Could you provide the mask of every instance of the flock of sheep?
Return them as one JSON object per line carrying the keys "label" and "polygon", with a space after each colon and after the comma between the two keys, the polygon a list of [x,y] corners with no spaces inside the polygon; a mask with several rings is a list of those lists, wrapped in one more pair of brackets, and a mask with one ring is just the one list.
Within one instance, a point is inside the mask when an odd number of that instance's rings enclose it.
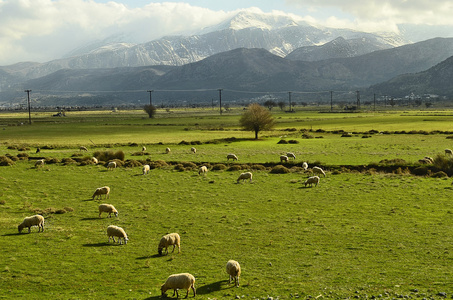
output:
{"label": "flock of sheep", "polygon": [[[173,296],[179,297],[178,292],[179,289],[187,291],[186,299],[191,288],[195,297],[196,293],[195,282],[195,277],[188,273],[170,275],[161,287],[161,292],[163,296],[169,288],[174,290]],[[180,254],[180,244],[181,240],[178,233],[170,233],[162,237],[158,245],[158,251],[159,255],[168,254],[168,247],[173,246],[172,254],[177,246]],[[107,230],[108,242],[112,241],[119,244],[127,244],[128,237],[124,229],[118,226],[112,225],[108,225]],[[32,226],[38,226],[38,232],[44,231],[44,217],[40,215],[35,215],[30,217],[26,217],[18,227],[19,233],[26,227],[30,233]],[[234,279],[234,285],[239,287],[239,278],[241,274],[241,268],[239,263],[234,260],[229,260],[226,265],[226,271],[229,276],[229,285]],[[304,185],[317,186],[320,180],[320,175],[326,176],[325,172],[319,167],[316,166],[312,168],[312,173],[317,175],[312,176],[305,180]],[[113,205],[103,203],[98,206],[99,214],[99,219],[103,213],[107,213],[109,217],[113,216],[118,217],[118,211]],[[101,199],[103,195],[106,200],[110,197],[110,187],[104,186],[96,189],[92,196],[92,200]],[[244,172],[238,177],[237,182],[248,180],[252,183],[253,174],[250,172]],[[287,162],[291,159],[296,160],[294,153],[289,152],[280,156],[280,162]],[[208,171],[207,167],[203,165],[198,170],[198,175],[206,175]],[[227,160],[239,161],[237,155],[231,153],[226,156]],[[112,161],[107,164],[107,170],[114,170],[117,166],[116,162]],[[37,168],[42,166],[46,163],[44,159],[36,160],[35,167]],[[149,173],[150,169],[149,165],[142,166],[142,174],[145,175]],[[308,170],[308,164],[304,161],[302,165],[304,170]],[[80,147],[80,151],[87,151],[87,147]],[[94,164],[99,162],[94,156],[92,160]],[[171,152],[171,148],[165,148],[167,154]],[[192,147],[191,152],[196,154],[196,149]],[[146,151],[146,147],[142,147],[142,151]]]}

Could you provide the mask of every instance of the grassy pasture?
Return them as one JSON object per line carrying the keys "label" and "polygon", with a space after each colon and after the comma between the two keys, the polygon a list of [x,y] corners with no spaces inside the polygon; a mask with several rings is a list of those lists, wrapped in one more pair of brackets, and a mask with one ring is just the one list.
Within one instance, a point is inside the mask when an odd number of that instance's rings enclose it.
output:
{"label": "grassy pasture", "polygon": [[[0,222],[2,245],[0,249],[0,299],[112,299],[160,299],[160,286],[169,274],[188,271],[196,277],[197,298],[202,299],[265,299],[269,296],[282,299],[314,297],[330,299],[363,298],[382,295],[385,300],[401,297],[443,299],[442,293],[452,296],[452,220],[453,206],[450,197],[452,190],[449,179],[373,173],[328,173],[317,188],[303,188],[302,181],[309,175],[304,173],[275,174],[254,170],[254,183],[235,184],[239,171],[210,171],[206,177],[199,176],[195,170],[179,172],[170,167],[152,170],[148,176],[142,176],[140,167],[119,169],[109,172],[102,166],[48,165],[36,170],[30,161],[19,161],[13,166],[0,168]],[[141,159],[225,163],[226,152],[238,153],[241,163],[276,162],[280,154],[290,151],[297,153],[297,163],[319,161],[326,165],[365,164],[383,159],[402,158],[411,163],[426,155],[433,156],[452,146],[446,134],[401,134],[375,135],[365,139],[359,134],[346,138],[331,133],[313,132],[314,139],[301,139],[301,128],[351,131],[384,130],[433,130],[450,131],[453,117],[447,112],[406,112],[350,114],[336,114],[309,112],[290,114],[276,112],[278,130],[263,133],[260,141],[250,140],[252,133],[239,131],[237,126],[240,110],[221,117],[209,112],[194,113],[182,110],[169,114],[162,113],[155,119],[144,118],[142,112],[98,113],[72,113],[65,118],[50,118],[44,114],[34,114],[34,125],[17,126],[24,115],[10,116],[0,115],[1,137],[0,155],[27,152],[33,157],[36,146],[53,145],[54,149],[42,150],[40,156],[64,158],[79,152],[78,145],[89,145],[88,157],[96,150],[124,150],[127,159]],[[47,214],[45,233],[17,234],[17,226],[26,216],[45,210],[67,209],[65,214]],[[156,249],[160,237],[169,232],[180,232],[182,240],[182,253],[159,257]],[[240,288],[229,287],[224,269],[227,259],[238,259],[243,269]],[[122,226],[130,236],[129,244],[121,246],[108,244],[105,229],[110,224]],[[114,204],[120,213],[118,218],[98,218],[97,205],[105,202]],[[177,145],[181,141],[205,141],[235,137],[237,141],[197,145],[197,154],[190,153],[190,145]],[[109,200],[90,200],[94,189],[104,185],[112,187]],[[25,152],[6,148],[12,145],[24,145],[31,148]],[[134,156],[143,143],[148,147],[146,156]],[[296,139],[300,144],[276,144],[281,139]],[[173,148],[171,154],[163,154],[166,146]]]}

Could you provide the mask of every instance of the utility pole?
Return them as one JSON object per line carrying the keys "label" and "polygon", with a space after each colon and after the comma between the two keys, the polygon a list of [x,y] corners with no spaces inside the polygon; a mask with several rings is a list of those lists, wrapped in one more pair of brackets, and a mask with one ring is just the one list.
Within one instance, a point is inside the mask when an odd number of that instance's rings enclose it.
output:
{"label": "utility pole", "polygon": [[146,92],[149,92],[150,96],[150,106],[152,106],[152,92],[155,90],[149,90]]}
{"label": "utility pole", "polygon": [[219,105],[220,115],[222,115],[222,102],[221,104],[222,98],[222,89],[218,89],[219,93]]}
{"label": "utility pole", "polygon": [[333,110],[333,91],[330,91],[330,95],[331,109],[331,113]]}
{"label": "utility pole", "polygon": [[357,109],[360,109],[360,96],[359,91],[356,91],[357,97]]}
{"label": "utility pole", "polygon": [[292,92],[288,92],[289,100],[289,110],[291,113],[291,96]]}
{"label": "utility pole", "polygon": [[376,109],[376,94],[374,94],[374,99],[373,97],[374,101],[374,112]]}
{"label": "utility pole", "polygon": [[30,99],[30,92],[33,90],[25,90],[26,94],[27,92],[28,104],[29,119],[29,123],[31,126],[31,114]]}

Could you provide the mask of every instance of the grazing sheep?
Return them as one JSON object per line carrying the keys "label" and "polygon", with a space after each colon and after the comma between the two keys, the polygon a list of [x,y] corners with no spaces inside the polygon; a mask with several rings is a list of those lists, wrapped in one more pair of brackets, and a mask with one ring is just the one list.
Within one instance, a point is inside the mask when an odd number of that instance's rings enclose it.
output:
{"label": "grazing sheep", "polygon": [[325,178],[326,176],[326,175],[324,171],[319,167],[315,166],[312,170],[314,174],[322,174]]}
{"label": "grazing sheep", "polygon": [[245,181],[246,179],[250,179],[250,183],[252,182],[252,178],[253,176],[251,172],[244,172],[246,173],[241,173],[237,180],[237,183],[241,182],[239,181],[241,180]]}
{"label": "grazing sheep", "polygon": [[104,186],[104,187],[97,188],[92,196],[93,201],[97,196],[97,199],[101,199],[101,195],[105,195],[105,199],[109,198],[110,188],[108,186]]}
{"label": "grazing sheep", "polygon": [[164,247],[165,249],[166,254],[168,254],[168,247],[172,245],[173,245],[173,249],[172,253],[174,252],[175,248],[175,246],[178,246],[178,253],[180,253],[180,237],[178,233],[169,233],[171,234],[164,235],[161,239],[158,246],[158,251],[159,255],[162,255],[163,249]]}
{"label": "grazing sheep", "polygon": [[168,155],[171,151],[171,149],[167,147],[166,150],[165,150]]}
{"label": "grazing sheep", "polygon": [[424,158],[417,161],[421,164],[430,164],[434,163],[430,160],[426,158]]}
{"label": "grazing sheep", "polygon": [[196,153],[196,151],[197,151],[195,147],[192,147],[191,150],[192,153]]}
{"label": "grazing sheep", "polygon": [[448,154],[449,155],[453,155],[453,151],[450,149],[445,149],[445,154],[447,155]]}
{"label": "grazing sheep", "polygon": [[303,162],[302,167],[305,171],[306,170],[308,169],[308,165],[307,162]]}
{"label": "grazing sheep", "polygon": [[282,155],[280,157],[280,162],[288,162],[289,159],[288,156]]}
{"label": "grazing sheep", "polygon": [[208,171],[207,167],[205,166],[201,166],[199,169],[198,174],[201,174],[206,175]]}
{"label": "grazing sheep", "polygon": [[295,161],[296,157],[295,154],[291,152],[287,152],[286,156],[289,158],[293,158]]}
{"label": "grazing sheep", "polygon": [[240,265],[237,261],[233,260],[229,260],[227,263],[226,267],[226,271],[229,275],[229,284],[230,284],[232,279],[234,279],[234,283],[238,288],[239,286],[239,278],[241,274],[241,269]]}
{"label": "grazing sheep", "polygon": [[190,290],[192,288],[194,295],[195,298],[196,294],[196,290],[194,285],[195,281],[195,280],[194,276],[188,273],[182,273],[180,274],[174,274],[169,276],[164,284],[161,286],[161,290],[162,296],[164,296],[167,290],[172,289],[174,290],[173,296],[179,297],[178,290],[178,289],[182,289],[187,290],[187,293],[185,298],[187,298]]}
{"label": "grazing sheep", "polygon": [[145,152],[147,150],[145,146],[142,146],[142,152]]}
{"label": "grazing sheep", "polygon": [[426,156],[423,158],[430,161],[430,163],[434,163],[434,159],[431,157]]}
{"label": "grazing sheep", "polygon": [[316,184],[314,185],[317,186],[320,180],[321,179],[317,176],[311,176],[313,177],[309,177],[304,183],[304,184],[306,188],[307,184],[311,185],[309,186],[312,187],[312,184]]}
{"label": "grazing sheep", "polygon": [[237,162],[238,158],[235,154],[231,154],[231,153],[227,155],[227,160],[232,159],[233,161],[236,160]]}
{"label": "grazing sheep", "polygon": [[94,164],[98,164],[98,159],[96,157],[92,157],[91,160]]}
{"label": "grazing sheep", "polygon": [[30,234],[31,230],[31,227],[34,226],[38,226],[38,232],[43,231],[44,231],[44,217],[40,215],[36,215],[32,216],[24,218],[23,222],[18,226],[18,230],[20,234],[24,228],[27,227]]}
{"label": "grazing sheep", "polygon": [[150,165],[146,164],[147,165],[144,165],[142,169],[143,175],[145,175],[149,173],[150,169]]}
{"label": "grazing sheep", "polygon": [[35,164],[35,168],[38,168],[44,166],[45,162],[45,161],[44,159],[40,159],[36,161]]}
{"label": "grazing sheep", "polygon": [[118,217],[118,212],[113,205],[109,204],[100,204],[99,207],[99,217],[101,217],[101,213],[104,212],[108,213],[108,217],[111,217],[112,212],[115,216],[116,217]]}
{"label": "grazing sheep", "polygon": [[40,148],[39,147],[37,148],[35,153],[40,153]]}
{"label": "grazing sheep", "polygon": [[81,150],[79,151],[86,151],[87,153],[88,149],[86,147],[82,146],[81,145],[79,149]]}
{"label": "grazing sheep", "polygon": [[117,167],[117,163],[114,161],[112,161],[108,163],[107,168],[109,170],[113,170]]}
{"label": "grazing sheep", "polygon": [[121,244],[122,244],[121,239],[123,239],[125,245],[126,243],[127,245],[128,238],[126,233],[123,228],[113,225],[109,225],[107,229],[107,234],[109,238],[108,242],[110,242],[110,238],[112,238],[114,243],[116,242],[114,237],[118,237],[118,243]]}

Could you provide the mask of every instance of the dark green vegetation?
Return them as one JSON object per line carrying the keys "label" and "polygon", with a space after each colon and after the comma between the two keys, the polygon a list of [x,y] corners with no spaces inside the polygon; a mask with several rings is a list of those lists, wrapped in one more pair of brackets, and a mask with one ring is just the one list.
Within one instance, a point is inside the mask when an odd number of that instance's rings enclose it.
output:
{"label": "dark green vegetation", "polygon": [[[452,296],[453,211],[451,181],[447,177],[413,176],[407,171],[419,166],[417,160],[427,155],[448,163],[442,150],[451,148],[450,131],[452,118],[447,111],[418,116],[414,113],[351,115],[303,113],[276,115],[278,128],[254,142],[252,133],[237,130],[239,114],[219,116],[190,112],[175,112],[178,116],[149,118],[142,113],[76,115],[56,120],[37,116],[34,125],[16,126],[19,119],[3,118],[1,154],[13,157],[45,157],[48,162],[43,168],[35,168],[33,159],[15,160],[13,165],[0,167],[0,222],[2,245],[0,249],[0,297],[7,299],[112,299],[159,299],[161,285],[171,273],[190,272],[196,277],[197,299],[274,298],[363,299],[381,295],[384,300],[403,297],[439,299]],[[25,216],[43,212],[46,218],[45,233],[17,234],[17,226]],[[156,255],[160,237],[168,232],[180,232],[182,254]],[[302,160],[325,166],[327,174],[316,188],[305,188],[302,183],[311,174],[300,169]],[[103,165],[80,164],[95,154],[104,155],[109,151],[120,158],[124,155],[123,167],[108,172]],[[243,270],[240,288],[228,287],[225,265],[230,258],[239,261]],[[129,244],[120,246],[107,243],[106,228],[111,224],[123,227],[129,235]],[[289,172],[272,172],[280,154],[293,151],[297,160],[284,166]],[[111,202],[119,211],[119,218],[98,218],[97,205]],[[95,188],[105,185],[111,186],[110,200],[90,200]],[[379,173],[380,161],[398,158],[407,162]],[[246,170],[254,172],[253,183],[236,184],[237,176]],[[206,177],[197,175],[197,166],[203,163],[211,167]],[[141,175],[141,164],[147,162],[156,167],[146,176]],[[225,156],[232,151],[240,157],[238,162],[227,162]],[[88,152],[79,151],[81,145],[88,146]],[[197,147],[197,154],[190,153],[190,147]],[[164,154],[165,146],[172,149],[170,154]],[[388,131],[382,135],[369,130]],[[297,142],[282,145],[281,140]],[[339,129],[352,134],[348,138]],[[62,163],[72,157],[73,163]],[[38,145],[42,152],[34,153]]]}

